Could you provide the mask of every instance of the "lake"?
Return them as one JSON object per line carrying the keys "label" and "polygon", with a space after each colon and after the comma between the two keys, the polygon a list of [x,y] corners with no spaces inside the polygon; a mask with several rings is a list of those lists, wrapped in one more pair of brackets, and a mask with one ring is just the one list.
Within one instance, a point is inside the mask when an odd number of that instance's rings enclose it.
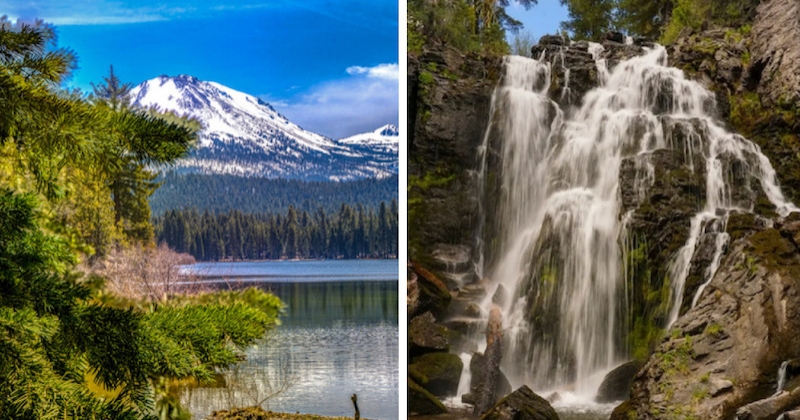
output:
{"label": "lake", "polygon": [[275,293],[287,306],[280,325],[259,344],[247,350],[247,360],[223,376],[225,386],[188,387],[180,390],[180,402],[193,412],[194,418],[203,419],[213,411],[238,406],[247,406],[259,403],[268,410],[338,416],[354,416],[350,395],[357,394],[361,417],[373,419],[396,419],[398,415],[398,260],[326,260],[322,261],[277,261],[214,263],[200,263],[183,267],[182,272],[198,281],[235,286],[257,286]]}

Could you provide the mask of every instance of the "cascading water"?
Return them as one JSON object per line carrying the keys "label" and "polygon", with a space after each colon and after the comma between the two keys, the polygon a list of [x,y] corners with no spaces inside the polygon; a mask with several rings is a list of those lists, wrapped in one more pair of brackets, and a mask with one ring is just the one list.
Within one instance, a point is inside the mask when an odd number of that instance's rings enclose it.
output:
{"label": "cascading water", "polygon": [[[725,228],[729,211],[751,211],[751,207],[733,194],[728,162],[736,162],[738,170],[755,181],[782,216],[797,208],[783,198],[769,161],[752,142],[723,128],[712,115],[714,96],[697,83],[685,79],[680,70],[666,66],[666,50],[659,45],[608,70],[599,44],[590,44],[588,50],[597,62],[600,86],[585,94],[579,108],[564,110],[549,97],[551,64],[518,56],[504,58],[504,75],[493,96],[491,121],[481,148],[480,184],[487,203],[482,209],[491,211],[479,239],[479,271],[513,293],[502,308],[506,340],[502,367],[514,387],[526,384],[543,391],[574,384],[574,392],[592,397],[597,385],[588,379],[626,359],[624,323],[619,314],[626,312],[625,268],[623,263],[626,221],[630,214],[621,214],[620,169],[624,159],[635,158],[637,168],[636,191],[641,197],[654,183],[654,169],[648,157],[660,148],[680,151],[692,169],[706,172],[705,201],[690,223],[689,239],[673,258],[668,270],[672,287],[670,324],[679,316],[686,280],[700,235],[715,234],[715,254],[692,304],[696,303],[718,267],[728,240]],[[680,142],[671,134],[678,129],[687,134]],[[490,305],[491,292],[484,303]]]}
{"label": "cascading water", "polygon": [[776,391],[774,395],[778,395],[783,391],[786,384],[787,369],[790,361],[786,361],[782,362],[778,372],[778,379],[777,384]]}

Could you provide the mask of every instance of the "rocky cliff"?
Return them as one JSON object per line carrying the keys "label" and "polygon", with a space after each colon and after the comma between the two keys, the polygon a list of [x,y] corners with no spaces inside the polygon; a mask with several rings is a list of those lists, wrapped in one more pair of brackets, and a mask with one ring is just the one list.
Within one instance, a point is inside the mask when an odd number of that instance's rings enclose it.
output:
{"label": "rocky cliff", "polygon": [[[706,203],[707,167],[696,152],[707,145],[701,120],[673,120],[656,111],[670,147],[653,151],[647,157],[653,183],[646,189],[641,188],[643,156],[626,152],[619,173],[620,219],[625,219],[625,234],[620,236],[627,303],[619,310],[625,333],[616,338],[631,356],[645,363],[632,382],[631,399],[615,411],[614,418],[776,418],[779,414],[797,415],[800,398],[793,375],[800,373],[800,289],[800,215],[781,217],[761,184],[746,176],[748,161],[722,155],[718,161],[732,186],[730,200],[746,211],[735,212],[699,230],[695,248],[691,252],[676,321],[667,329],[671,315],[671,263],[687,242],[692,226],[691,220]],[[487,219],[493,204],[490,199],[480,204],[476,196],[498,197],[501,185],[493,173],[499,172],[499,139],[488,138],[488,170],[483,192],[476,180],[477,157],[489,123],[492,91],[502,75],[501,61],[470,58],[451,51],[437,51],[409,59],[409,180],[409,235],[412,257],[434,268],[454,294],[451,304],[431,322],[450,326],[448,335],[457,346],[458,335],[481,323],[462,321],[482,317],[478,302],[485,301],[486,286],[471,269],[476,231],[482,229],[487,260],[492,261],[492,238],[504,221]],[[752,140],[771,161],[786,199],[800,204],[800,72],[800,4],[795,0],[761,1],[750,24],[735,28],[706,27],[698,31],[685,30],[668,50],[670,63],[714,93],[713,112],[725,125]],[[570,43],[558,37],[543,37],[531,54],[552,64],[548,96],[566,111],[580,106],[585,93],[600,84],[600,74],[653,45],[639,39],[631,45],[607,39],[601,52],[586,42]],[[529,310],[553,311],[558,302],[547,298],[547,271],[545,266],[533,269],[527,296]],[[550,326],[533,316],[529,323],[543,338],[553,333]],[[656,93],[653,101],[667,109],[674,98]],[[446,281],[454,269],[462,274],[459,281]]]}

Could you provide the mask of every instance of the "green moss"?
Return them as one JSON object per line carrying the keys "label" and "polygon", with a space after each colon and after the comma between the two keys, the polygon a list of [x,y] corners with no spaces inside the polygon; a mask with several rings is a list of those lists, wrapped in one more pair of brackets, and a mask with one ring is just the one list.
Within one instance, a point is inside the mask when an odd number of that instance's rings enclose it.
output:
{"label": "green moss", "polygon": [[730,241],[733,242],[743,237],[748,233],[752,231],[755,225],[755,215],[748,213],[744,213],[742,214],[734,214],[729,217],[726,230],[730,237]]}
{"label": "green moss", "polygon": [[433,85],[435,81],[433,74],[428,71],[424,70],[420,72],[419,78],[420,86],[424,88],[427,88]]}
{"label": "green moss", "polygon": [[743,94],[732,95],[729,97],[730,105],[730,119],[731,123],[737,131],[748,137],[762,124],[769,119],[768,111],[766,112],[757,93],[753,92],[747,92]]}
{"label": "green moss", "polygon": [[704,332],[705,335],[710,336],[718,337],[722,334],[723,330],[722,331],[722,326],[714,322],[708,324],[705,329]]}
{"label": "green moss", "polygon": [[444,69],[443,73],[443,76],[452,81],[455,81],[459,79],[458,75],[457,75],[449,70],[450,69]]}
{"label": "green moss", "polygon": [[755,259],[752,262],[748,262],[748,267],[752,271],[757,269],[755,262],[759,262],[770,270],[782,270],[796,265],[793,259],[794,253],[794,249],[792,245],[780,235],[779,231],[775,229],[766,229],[752,235],[749,239],[750,246],[748,249],[748,256],[752,255]]}
{"label": "green moss", "polygon": [[463,368],[463,363],[458,356],[450,353],[439,353],[431,353],[423,355],[414,359],[412,363],[408,367],[408,374],[414,381],[423,386],[428,384],[433,379],[451,375],[459,376]]}

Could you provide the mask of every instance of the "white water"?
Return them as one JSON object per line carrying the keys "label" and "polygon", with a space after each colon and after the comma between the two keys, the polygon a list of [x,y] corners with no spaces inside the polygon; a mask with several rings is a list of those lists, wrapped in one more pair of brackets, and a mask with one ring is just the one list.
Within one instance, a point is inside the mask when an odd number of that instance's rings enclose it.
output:
{"label": "white water", "polygon": [[786,380],[787,370],[789,364],[789,360],[782,362],[778,372],[778,379],[776,391],[774,395],[780,394],[784,389],[786,384]]}
{"label": "white water", "polygon": [[[723,161],[736,161],[748,178],[755,179],[782,216],[796,209],[780,192],[772,166],[751,141],[723,129],[708,112],[713,108],[713,96],[700,85],[685,79],[681,71],[666,66],[666,50],[659,46],[608,71],[599,55],[602,47],[594,43],[589,47],[599,66],[600,86],[586,94],[579,109],[563,110],[546,96],[550,85],[550,63],[515,56],[504,58],[505,74],[493,97],[491,122],[481,149],[480,186],[485,192],[489,177],[487,165],[491,150],[501,161],[498,177],[500,195],[483,198],[497,201],[497,213],[489,216],[502,222],[493,246],[499,256],[491,267],[482,266],[487,259],[481,254],[479,271],[513,293],[502,311],[507,340],[502,364],[513,387],[527,384],[538,390],[569,389],[571,394],[592,399],[600,382],[590,379],[628,357],[622,345],[626,332],[616,330],[625,324],[616,318],[624,307],[626,282],[620,246],[627,225],[621,221],[619,171],[624,158],[634,158],[637,166],[636,193],[641,199],[654,181],[654,169],[648,157],[656,149],[680,150],[691,170],[706,172],[705,201],[692,220],[688,240],[675,256],[669,268],[672,290],[670,325],[676,319],[681,306],[684,285],[699,238],[715,223],[716,247],[713,261],[706,273],[706,285],[717,271],[727,239],[724,228],[729,210],[750,210],[750,204],[737,202],[731,193],[732,181]],[[488,313],[492,292],[484,303]],[[540,319],[538,326],[529,324],[529,319]],[[478,243],[483,254],[487,240]],[[687,136],[672,135],[679,129]],[[549,335],[539,330],[548,326]]]}

